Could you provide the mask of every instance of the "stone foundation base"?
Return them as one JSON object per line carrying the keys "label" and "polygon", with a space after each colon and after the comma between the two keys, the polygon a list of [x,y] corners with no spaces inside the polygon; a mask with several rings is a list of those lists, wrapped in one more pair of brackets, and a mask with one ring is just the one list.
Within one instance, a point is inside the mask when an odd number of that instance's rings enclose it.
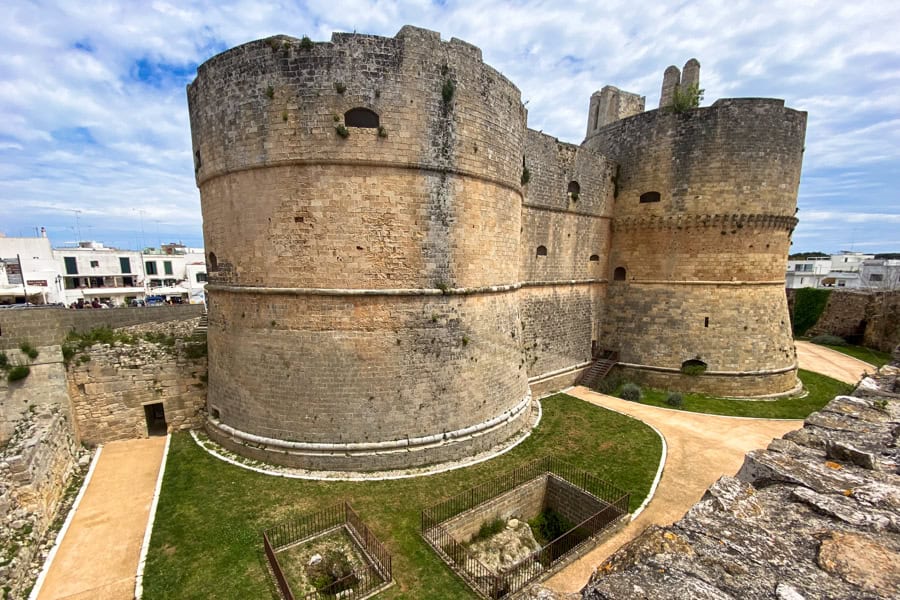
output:
{"label": "stone foundation base", "polygon": [[366,472],[408,469],[460,460],[487,451],[503,451],[504,447],[515,443],[523,429],[530,426],[531,398],[530,393],[520,405],[521,409],[513,412],[509,417],[487,428],[477,429],[471,433],[453,432],[418,439],[404,440],[405,445],[401,446],[396,442],[383,442],[351,444],[303,444],[263,438],[239,431],[211,417],[206,421],[206,430],[210,438],[224,448],[247,458],[287,467],[313,470]]}
{"label": "stone foundation base", "polygon": [[726,374],[717,373],[694,376],[686,375],[677,371],[659,371],[641,367],[617,365],[611,376],[618,376],[641,385],[663,390],[699,393],[728,397],[747,398],[779,397],[793,395],[802,391],[802,385],[798,379],[796,368],[781,373],[763,374],[746,374],[742,373]]}

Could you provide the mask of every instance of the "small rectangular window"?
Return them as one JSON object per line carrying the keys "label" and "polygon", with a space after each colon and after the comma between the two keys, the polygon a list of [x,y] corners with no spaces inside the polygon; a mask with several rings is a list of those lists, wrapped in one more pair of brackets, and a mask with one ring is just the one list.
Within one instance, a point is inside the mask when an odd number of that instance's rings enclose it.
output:
{"label": "small rectangular window", "polygon": [[145,273],[148,275],[157,275],[157,265],[155,261],[145,261]]}
{"label": "small rectangular window", "polygon": [[99,261],[95,260],[91,260],[90,263],[90,267],[93,268],[98,268],[99,266]]}
{"label": "small rectangular window", "polygon": [[869,275],[869,281],[874,281],[878,282],[883,281],[883,275],[881,274],[874,274],[874,273]]}
{"label": "small rectangular window", "polygon": [[172,275],[173,273],[172,261],[164,261],[163,266],[164,264],[164,274],[168,275]]}
{"label": "small rectangular window", "polygon": [[708,328],[709,324],[709,318],[707,315],[704,320],[704,327]]}
{"label": "small rectangular window", "polygon": [[120,269],[122,274],[131,274],[130,257],[120,257],[119,259],[120,265]]}
{"label": "small rectangular window", "polygon": [[70,275],[78,274],[77,262],[76,257],[64,257],[64,261],[65,265],[66,273]]}
{"label": "small rectangular window", "polygon": [[196,282],[200,283],[203,282],[208,282],[207,273],[203,272],[199,272],[197,273],[196,274]]}

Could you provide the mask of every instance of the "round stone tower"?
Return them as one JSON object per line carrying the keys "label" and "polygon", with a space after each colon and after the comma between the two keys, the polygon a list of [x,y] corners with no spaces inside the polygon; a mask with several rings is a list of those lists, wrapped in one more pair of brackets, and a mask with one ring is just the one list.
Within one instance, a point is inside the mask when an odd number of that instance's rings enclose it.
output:
{"label": "round stone tower", "polygon": [[328,44],[279,36],[238,46],[203,63],[188,91],[197,184],[200,188],[209,274],[209,435],[240,454],[290,466],[317,469],[364,470],[403,468],[462,458],[506,442],[527,426],[532,402],[521,355],[521,327],[516,302],[525,113],[517,87],[482,61],[480,50],[456,39],[444,43],[436,33],[406,26],[393,38],[337,33]]}
{"label": "round stone tower", "polygon": [[677,112],[669,108],[645,112],[610,124],[589,135],[584,145],[619,162],[610,263],[604,342],[619,351],[626,376],[663,389],[678,389],[736,396],[755,396],[788,393],[797,388],[796,361],[784,288],[784,275],[791,234],[796,224],[796,202],[805,133],[806,113],[785,108],[783,101],[768,99],[727,99],[708,107]]}

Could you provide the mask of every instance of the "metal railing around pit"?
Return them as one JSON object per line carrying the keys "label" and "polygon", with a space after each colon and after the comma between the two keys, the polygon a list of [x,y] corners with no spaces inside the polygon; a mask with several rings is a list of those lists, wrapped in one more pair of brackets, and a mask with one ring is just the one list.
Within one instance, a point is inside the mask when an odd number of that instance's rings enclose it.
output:
{"label": "metal railing around pit", "polygon": [[390,554],[348,503],[344,502],[313,514],[304,516],[272,527],[262,532],[265,553],[281,593],[285,600],[296,600],[277,557],[278,552],[336,528],[343,527],[361,550],[367,562],[364,568],[323,588],[302,596],[306,600],[316,600],[322,598],[334,598],[339,591],[342,597],[350,600],[361,597],[392,581],[392,560]]}
{"label": "metal railing around pit", "polygon": [[[521,589],[543,573],[554,568],[568,557],[582,549],[628,512],[630,494],[582,470],[552,457],[545,457],[526,464],[422,511],[421,520],[421,532],[427,543],[482,597],[498,599]],[[495,573],[471,555],[466,546],[455,539],[444,526],[445,521],[505,493],[542,475],[554,475],[569,482],[594,496],[605,504],[603,508],[502,573]]]}

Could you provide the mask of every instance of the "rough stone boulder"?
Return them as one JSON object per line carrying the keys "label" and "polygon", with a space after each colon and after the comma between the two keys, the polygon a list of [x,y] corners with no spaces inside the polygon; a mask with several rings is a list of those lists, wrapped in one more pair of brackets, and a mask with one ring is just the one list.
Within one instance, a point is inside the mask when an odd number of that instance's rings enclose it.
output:
{"label": "rough stone boulder", "polygon": [[778,599],[845,598],[900,598],[900,456],[897,443],[900,432],[900,396],[895,391],[900,370],[887,366],[873,376],[865,378],[851,396],[838,396],[820,411],[809,416],[803,428],[771,443],[767,449],[749,452],[736,477],[722,477],[682,519],[669,527],[651,527],[599,566],[581,595],[584,600],[623,598]]}

